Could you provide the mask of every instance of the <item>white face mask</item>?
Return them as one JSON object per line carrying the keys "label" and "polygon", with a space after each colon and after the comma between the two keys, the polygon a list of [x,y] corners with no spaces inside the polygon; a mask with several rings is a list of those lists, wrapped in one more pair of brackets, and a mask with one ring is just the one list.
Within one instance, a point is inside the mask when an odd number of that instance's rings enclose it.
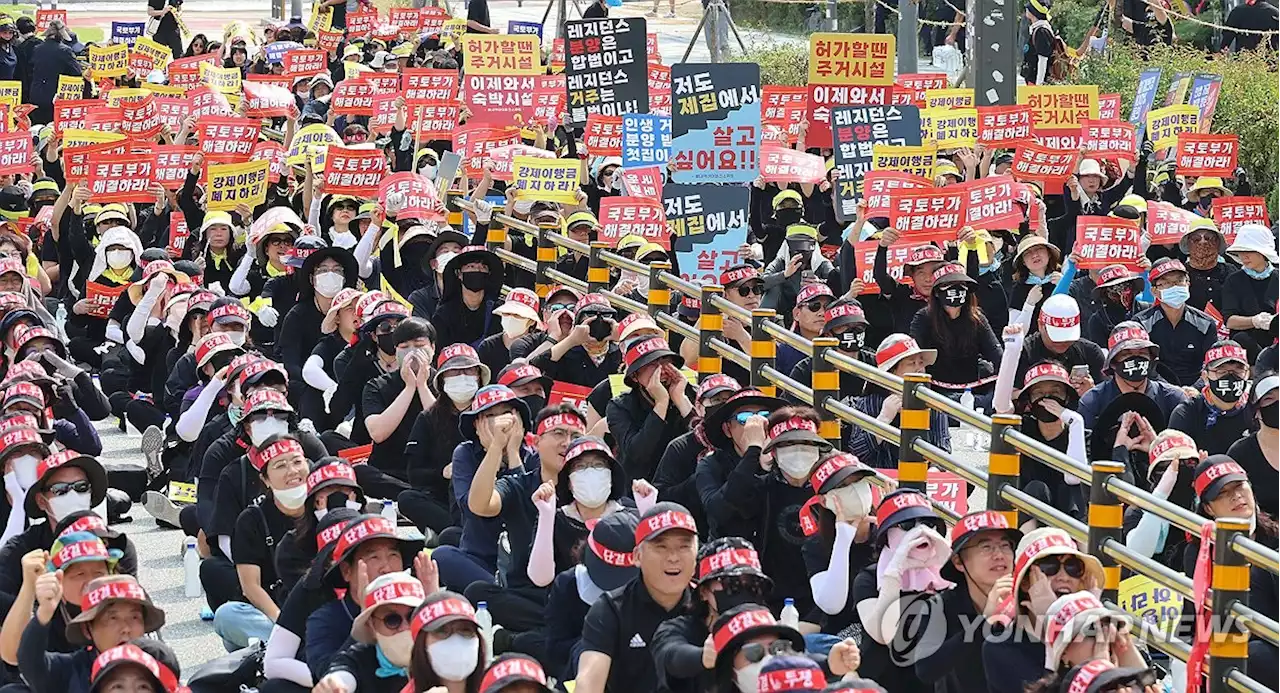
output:
{"label": "white face mask", "polygon": [[463,681],[474,672],[478,661],[480,641],[478,637],[470,637],[460,634],[455,634],[443,640],[428,645],[428,654],[433,671],[445,681]]}
{"label": "white face mask", "polygon": [[[348,499],[345,503],[346,508],[357,511],[362,511],[365,506],[357,500]],[[317,521],[321,520],[328,514],[329,510],[328,508],[318,508],[314,510],[314,515]]]}
{"label": "white face mask", "polygon": [[443,380],[442,390],[456,404],[466,403],[470,401],[478,389],[478,380],[476,376],[463,374],[463,375],[446,376]]}
{"label": "white face mask", "polygon": [[601,507],[609,498],[612,482],[612,470],[605,468],[589,468],[575,471],[569,475],[571,492],[575,501],[584,506],[591,508]]}
{"label": "white face mask", "polygon": [[302,507],[306,501],[307,491],[306,483],[283,489],[273,489],[272,494],[275,500],[284,508],[288,510],[295,510]]}
{"label": "white face mask", "polygon": [[524,318],[513,316],[501,316],[501,326],[504,333],[508,338],[516,338],[526,333],[529,326],[529,321]]}
{"label": "white face mask", "polygon": [[419,170],[419,174],[430,179],[434,179],[436,177],[437,169],[437,165],[422,165]]}
{"label": "white face mask", "polygon": [[824,500],[824,506],[833,512],[837,511],[834,498],[838,498],[841,509],[846,515],[856,517],[865,517],[869,514],[872,504],[872,490],[869,481],[861,480],[849,486],[838,488],[826,494]]}
{"label": "white face mask", "polygon": [[232,331],[226,333],[230,342],[237,347],[243,347],[246,342],[247,336],[247,331]]}
{"label": "white face mask", "polygon": [[518,200],[513,205],[514,209],[517,214],[526,215],[531,209],[533,205],[533,200]]}
{"label": "white face mask", "polygon": [[444,252],[436,256],[435,261],[435,270],[437,274],[443,274],[448,264],[455,255],[456,257],[456,253],[450,252]]}
{"label": "white face mask", "polygon": [[342,232],[335,231],[331,234],[333,246],[345,249],[352,249],[357,243],[357,238],[352,232],[348,231]]}
{"label": "white face mask", "polygon": [[24,454],[15,457],[10,460],[11,469],[15,476],[18,483],[24,492],[33,486],[37,480],[36,470],[38,465],[41,460],[36,456]]}
{"label": "white face mask", "polygon": [[72,491],[60,496],[51,496],[47,497],[49,510],[55,521],[59,522],[70,514],[76,512],[91,509],[91,493],[81,493]]}
{"label": "white face mask", "polygon": [[327,298],[331,298],[337,294],[343,287],[345,282],[344,275],[339,272],[325,272],[314,277],[314,287],[317,293]]}
{"label": "white face mask", "polygon": [[762,668],[774,655],[765,655],[760,662],[751,663],[740,669],[736,670],[734,676],[737,689],[743,693],[758,693],[759,687],[759,675]]}
{"label": "white face mask", "polygon": [[391,664],[401,667],[408,667],[411,661],[414,643],[412,634],[408,629],[390,636],[386,636],[375,633],[378,648]]}
{"label": "white face mask", "polygon": [[820,455],[819,450],[816,446],[808,445],[789,445],[775,449],[773,453],[780,469],[788,476],[795,479],[807,479],[813,467]]}
{"label": "white face mask", "polygon": [[250,440],[254,447],[260,447],[262,443],[273,435],[288,433],[289,427],[288,422],[274,417],[248,424],[248,431]]}
{"label": "white face mask", "polygon": [[130,267],[132,263],[133,255],[132,251],[126,250],[113,250],[106,252],[106,260],[107,264],[111,269],[118,270],[124,269]]}

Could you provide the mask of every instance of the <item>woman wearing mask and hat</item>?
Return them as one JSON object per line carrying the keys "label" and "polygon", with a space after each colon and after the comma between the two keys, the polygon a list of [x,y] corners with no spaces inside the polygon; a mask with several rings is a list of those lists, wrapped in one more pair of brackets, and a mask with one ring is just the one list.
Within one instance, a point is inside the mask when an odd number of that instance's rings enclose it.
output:
{"label": "woman wearing mask and hat", "polygon": [[928,372],[934,377],[933,385],[954,398],[971,388],[978,397],[979,406],[989,407],[991,384],[1002,355],[1002,349],[977,301],[975,290],[976,283],[957,263],[942,264],[934,273],[929,305],[912,320],[911,334],[919,344],[936,350],[940,358],[931,365]]}
{"label": "woman wearing mask and hat", "polygon": [[27,514],[22,501],[28,491],[38,480],[37,470],[41,461],[50,454],[50,449],[35,428],[15,427],[0,436],[0,468],[4,475],[5,496],[0,496],[0,502],[4,507],[4,514],[7,519],[0,540],[0,547],[27,528]]}
{"label": "woman wearing mask and hat", "polygon": [[[1159,500],[1166,500],[1179,507],[1190,508],[1194,503],[1193,472],[1203,456],[1195,440],[1178,429],[1168,428],[1157,435],[1149,450],[1148,484],[1152,495]],[[1126,546],[1143,556],[1156,558],[1163,565],[1174,565],[1181,555],[1184,542],[1182,533],[1170,532],[1170,523],[1157,515],[1136,507],[1130,507],[1125,510],[1123,521]]]}
{"label": "woman wearing mask and hat", "polygon": [[[837,349],[843,354],[869,364],[875,364],[874,353],[866,348],[870,326],[862,305],[856,300],[843,297],[828,304],[822,315],[823,322],[819,336],[836,338],[838,342]],[[841,399],[857,397],[862,394],[866,384],[864,380],[857,375],[841,370],[839,374],[840,383],[839,394]],[[811,382],[813,357],[803,356],[790,371],[791,377],[801,382]],[[810,311],[814,306],[797,306],[796,311],[805,310]],[[791,348],[784,344],[780,344],[779,360],[782,352]],[[815,294],[821,295],[820,288]]]}
{"label": "woman wearing mask and hat", "polygon": [[320,522],[332,512],[339,509],[362,511],[368,502],[360,484],[356,470],[339,457],[323,457],[311,464],[306,480],[306,494],[301,513],[286,534],[276,545],[275,568],[282,584],[281,593],[287,595],[304,576],[315,559]]}
{"label": "woman wearing mask and hat", "polygon": [[702,456],[713,449],[704,428],[705,419],[710,412],[743,388],[735,379],[722,374],[715,374],[702,380],[698,385],[694,400],[694,409],[688,423],[688,431],[670,442],[665,448],[654,473],[653,484],[659,491],[660,498],[681,504],[690,509],[700,527],[709,527],[696,485],[696,472],[698,461]]}
{"label": "woman wearing mask and hat", "polygon": [[1161,418],[1161,428],[1176,406],[1187,399],[1184,391],[1160,378],[1156,370],[1161,349],[1152,341],[1144,328],[1136,322],[1126,321],[1117,325],[1107,341],[1108,349],[1104,366],[1112,377],[1098,384],[1081,396],[1079,412],[1084,418],[1084,425],[1092,430],[1091,446],[1100,440],[1101,418],[1122,397],[1141,395],[1153,403]]}
{"label": "woman wearing mask and hat", "polygon": [[837,639],[850,624],[851,610],[846,610],[853,580],[871,562],[873,546],[870,542],[872,499],[871,479],[876,473],[846,452],[833,452],[825,457],[814,470],[809,482],[816,495],[813,507],[807,505],[800,510],[801,526],[806,535],[816,535],[819,541],[807,542],[802,549],[815,605],[825,614],[823,633]]}
{"label": "woman wearing mask and hat", "polygon": [[1146,668],[1147,663],[1130,632],[1130,624],[1127,618],[1106,608],[1092,591],[1080,591],[1058,597],[1045,614],[1045,651],[1044,668],[1050,672],[1049,677],[1066,673],[1070,669],[1094,659],[1102,659],[1123,667]]}
{"label": "woman wearing mask and hat", "polygon": [[1256,429],[1231,445],[1227,454],[1245,469],[1250,479],[1254,481],[1255,496],[1260,510],[1274,517],[1279,513],[1277,495],[1280,484],[1276,483],[1280,460],[1280,410],[1280,378],[1274,371],[1254,375],[1257,379],[1252,388],[1251,398],[1253,405]]}
{"label": "woman wearing mask and hat", "polygon": [[[751,187],[752,209],[752,239],[762,247],[762,257],[772,260],[779,255],[781,248],[785,245],[787,228],[804,222],[804,198],[799,191],[788,189],[778,191],[769,199],[770,191],[777,190],[776,186],[764,182],[762,178],[758,178]],[[744,257],[742,261],[749,261],[755,258]],[[769,208],[764,207],[768,199]]]}
{"label": "woman wearing mask and hat", "polygon": [[1098,271],[1096,283],[1093,293],[1097,308],[1090,316],[1085,327],[1084,337],[1098,344],[1104,344],[1115,327],[1122,322],[1133,320],[1138,313],[1150,307],[1149,303],[1138,298],[1144,293],[1145,283],[1143,275],[1132,271],[1123,265],[1107,265]]}
{"label": "woman wearing mask and hat", "polygon": [[536,293],[528,289],[515,288],[508,292],[504,302],[493,310],[493,314],[499,317],[501,331],[484,338],[476,348],[481,361],[489,367],[490,371],[496,373],[512,362],[511,349],[514,343],[522,337],[542,328],[542,323],[539,313],[541,301]]}
{"label": "woman wearing mask and hat", "polygon": [[428,597],[414,613],[410,632],[412,636],[412,653],[409,665],[409,673],[414,693],[428,691],[439,685],[450,693],[479,693],[481,681],[484,676],[484,665],[489,655],[486,644],[481,636],[475,612],[470,603],[460,595],[447,591],[440,591]]}
{"label": "woman wearing mask and hat", "polygon": [[782,658],[789,660],[805,650],[804,638],[796,629],[778,622],[771,612],[763,606],[747,603],[722,612],[711,628],[711,647],[714,657],[712,690],[725,692],[756,693],[761,690],[759,683],[762,669],[772,661]]}
{"label": "woman wearing mask and hat", "polygon": [[323,432],[326,443],[333,454],[344,448],[371,442],[365,423],[363,392],[366,385],[382,375],[401,368],[397,359],[394,332],[403,321],[409,319],[409,309],[379,291],[373,291],[358,299],[355,304],[359,328],[356,339],[340,353],[334,363],[334,367],[338,388],[329,400],[329,410],[332,416],[343,419],[353,412],[349,425],[339,424],[333,429]]}
{"label": "woman wearing mask and hat", "polygon": [[[384,249],[380,267],[393,287],[408,297],[415,316],[430,320],[439,304],[444,293],[444,272],[449,263],[470,241],[466,236],[448,227],[441,228],[434,237],[427,234],[426,226],[409,228],[398,241],[402,246],[400,267],[393,264],[394,256],[388,257],[388,251]],[[405,288],[411,289],[411,293],[404,293]]]}
{"label": "woman wearing mask and hat", "polygon": [[492,252],[481,246],[468,246],[461,249],[448,263],[443,274],[444,290],[432,318],[440,333],[440,344],[465,343],[476,346],[486,337],[501,331],[501,319],[495,319],[494,310],[497,306],[505,271],[503,264]]}
{"label": "woman wearing mask and hat", "polygon": [[[923,373],[937,360],[937,350],[923,349],[907,334],[892,334],[883,340],[875,352],[876,367],[899,376],[911,373]],[[849,437],[845,447],[864,463],[873,468],[892,468],[897,466],[897,448],[876,438],[860,427],[846,427]],[[877,385],[867,383],[863,394],[854,398],[852,405],[859,410],[876,417],[884,423],[896,425],[900,417],[902,402],[900,394],[892,393]],[[950,436],[947,416],[931,410],[927,436],[931,443],[945,449],[950,448]]]}
{"label": "woman wearing mask and hat", "polygon": [[340,247],[320,247],[310,252],[302,262],[300,269],[294,272],[298,300],[283,317],[276,342],[276,356],[285,364],[291,380],[304,383],[303,366],[315,345],[321,340],[323,324],[337,295],[344,289],[354,289],[359,278],[356,260],[350,252]]}
{"label": "woman wearing mask and hat", "polygon": [[1190,187],[1186,189],[1185,196],[1186,201],[1182,207],[1203,217],[1209,217],[1213,207],[1212,199],[1229,197],[1233,194],[1226,187],[1222,178],[1214,176],[1200,176],[1190,183]]}
{"label": "woman wearing mask and hat", "polygon": [[665,339],[656,337],[635,337],[624,346],[624,381],[631,389],[611,399],[605,409],[609,432],[617,443],[618,457],[631,479],[652,478],[658,460],[668,444],[687,430],[689,418],[693,411],[693,388],[680,370],[684,365],[684,360],[669,348]]}
{"label": "woman wearing mask and hat", "polygon": [[1253,407],[1249,403],[1250,370],[1244,348],[1234,341],[1224,340],[1216,343],[1203,355],[1203,367],[1197,378],[1203,385],[1201,390],[1175,407],[1169,418],[1169,427],[1183,431],[1196,440],[1200,448],[1211,454],[1225,453],[1231,445],[1254,428]]}
{"label": "woman wearing mask and hat", "polygon": [[177,336],[186,313],[189,296],[199,289],[187,276],[176,271],[168,261],[158,260],[145,266],[141,280],[124,294],[136,305],[125,324],[125,360],[130,376],[125,390],[108,394],[114,413],[126,415],[130,423],[140,430],[163,425],[167,413],[154,402],[157,396],[163,398],[165,381],[168,376],[164,357],[177,345]]}
{"label": "woman wearing mask and hat", "polygon": [[1276,253],[1276,236],[1266,227],[1255,224],[1246,224],[1239,229],[1233,242],[1226,252],[1240,264],[1240,268],[1228,275],[1224,283],[1224,296],[1221,310],[1231,337],[1245,347],[1251,361],[1255,360],[1262,349],[1274,342],[1276,329],[1274,320],[1278,303],[1279,284],[1275,271],[1276,264],[1280,262],[1280,254]]}
{"label": "woman wearing mask and hat", "polygon": [[228,284],[229,295],[251,298],[250,307],[264,328],[274,328],[280,316],[276,308],[271,306],[269,301],[257,301],[263,296],[268,281],[288,276],[289,270],[287,263],[303,226],[302,220],[289,208],[277,207],[255,220],[249,231],[246,253],[237,266]]}
{"label": "woman wearing mask and hat", "polygon": [[1045,616],[1056,598],[1085,590],[1100,590],[1104,583],[1103,569],[1097,558],[1081,551],[1071,537],[1063,530],[1055,528],[1040,528],[1026,534],[1019,542],[1014,563],[1012,592],[1013,598],[1003,615],[1013,619],[1013,627],[1019,631],[999,640],[991,639],[984,642],[982,657],[991,693],[1016,693],[1022,691],[1026,685],[1042,678],[1046,658],[1045,635],[1048,624]]}
{"label": "woman wearing mask and hat", "polygon": [[189,257],[194,249],[199,249],[200,255],[204,261],[204,282],[206,286],[228,288],[235,269],[241,262],[246,251],[244,247],[236,242],[237,228],[229,212],[213,211],[205,214],[204,219],[199,229],[199,239],[189,239],[184,249],[184,257]]}
{"label": "woman wearing mask and hat", "polygon": [[[89,299],[84,285],[79,285],[81,299],[73,301],[69,308],[68,333],[72,336],[67,346],[77,361],[99,367],[104,359],[100,347],[108,340],[118,343],[124,342],[122,326],[134,306],[130,301],[117,299],[105,313]],[[132,283],[135,278],[137,258],[141,257],[142,247],[136,236],[127,227],[114,227],[104,232],[94,253],[92,265],[87,273],[87,281],[107,289],[120,289]],[[99,217],[124,217],[123,213],[116,211],[99,212]]]}
{"label": "woman wearing mask and hat", "polygon": [[343,288],[333,297],[320,325],[320,337],[303,364],[301,370],[302,380],[311,388],[301,393],[300,408],[304,417],[312,420],[319,431],[328,431],[340,424],[346,412],[333,411],[332,401],[337,392],[338,384],[335,364],[338,357],[357,337],[359,322],[356,306],[364,294],[356,289]]}
{"label": "woman wearing mask and hat", "polygon": [[766,293],[761,305],[775,310],[782,314],[788,314],[797,301],[797,297],[803,288],[813,282],[824,283],[834,270],[833,265],[818,251],[819,233],[815,226],[799,223],[788,226],[785,231],[785,243],[761,273]]}
{"label": "woman wearing mask and hat", "polygon": [[391,572],[375,578],[366,588],[361,610],[352,624],[351,637],[354,643],[335,656],[327,672],[314,689],[320,693],[343,691],[350,693],[357,691],[400,690],[408,683],[408,672],[414,652],[413,614],[424,602],[428,595],[422,583],[407,572]]}

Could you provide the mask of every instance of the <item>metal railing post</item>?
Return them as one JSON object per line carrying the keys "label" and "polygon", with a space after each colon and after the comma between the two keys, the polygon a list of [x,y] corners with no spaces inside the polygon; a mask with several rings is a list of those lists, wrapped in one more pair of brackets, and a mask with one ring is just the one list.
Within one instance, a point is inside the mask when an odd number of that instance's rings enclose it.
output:
{"label": "metal railing post", "polygon": [[1108,539],[1122,540],[1123,508],[1118,498],[1107,487],[1107,482],[1112,476],[1125,473],[1125,465],[1112,461],[1093,461],[1088,516],[1088,553],[1098,558],[1103,566],[1104,579],[1102,601],[1117,602],[1121,568],[1115,559],[1102,549]]}
{"label": "metal railing post", "polygon": [[664,261],[656,261],[649,265],[648,313],[656,320],[659,314],[670,310],[671,291],[661,279],[662,272],[670,272],[671,268],[670,262]]}
{"label": "metal railing post", "polygon": [[505,225],[500,223],[495,220],[491,220],[486,237],[486,247],[491,251],[496,251],[504,248],[508,238],[508,231]]}
{"label": "metal railing post", "polygon": [[763,366],[776,367],[776,344],[764,328],[764,320],[776,320],[776,311],[769,309],[756,309],[752,311],[750,334],[751,339],[750,354],[750,372],[751,386],[770,396],[777,396],[777,388],[762,372]]}
{"label": "metal railing post", "polygon": [[539,297],[545,299],[550,293],[553,283],[548,276],[548,270],[554,267],[557,256],[557,249],[548,236],[549,229],[538,227],[537,234],[535,284],[535,290]]}
{"label": "metal railing post", "polygon": [[997,414],[992,417],[992,425],[988,467],[987,509],[1001,513],[1012,527],[1020,527],[1022,519],[1013,504],[1000,494],[1001,487],[1007,484],[1019,489],[1021,456],[1015,448],[1004,439],[1004,431],[1011,429],[1017,430],[1021,424],[1020,416],[1008,414]]}
{"label": "metal railing post", "polygon": [[698,325],[699,335],[699,357],[697,367],[700,379],[712,375],[722,372],[722,360],[711,344],[711,340],[722,335],[723,316],[712,299],[723,295],[723,288],[717,285],[703,285],[701,289],[701,297],[700,316]]}
{"label": "metal railing post", "polygon": [[914,488],[923,492],[927,491],[927,475],[928,465],[923,455],[914,449],[914,442],[925,435],[930,427],[930,411],[927,406],[919,397],[916,388],[931,383],[931,375],[919,373],[912,373],[904,376],[900,422],[900,440],[898,474],[898,484],[904,488]]}
{"label": "metal railing post", "polygon": [[[1211,618],[1212,633],[1209,646],[1208,689],[1211,693],[1222,693],[1231,689],[1226,680],[1233,668],[1247,674],[1249,632],[1231,613],[1232,604],[1238,602],[1247,606],[1250,587],[1250,565],[1245,558],[1232,549],[1233,537],[1250,529],[1247,521],[1234,518],[1220,518],[1215,520],[1212,581]],[[1189,676],[1199,673],[1187,671]]]}
{"label": "metal railing post", "polygon": [[600,252],[609,249],[609,243],[601,241],[594,241],[590,243],[589,262],[587,274],[588,293],[595,293],[603,291],[609,288],[609,269]]}
{"label": "metal railing post", "polygon": [[825,406],[828,400],[839,399],[840,374],[825,357],[826,353],[838,346],[838,340],[833,337],[818,337],[813,340],[812,374],[813,404],[821,419],[818,434],[838,449],[842,448],[841,420]]}

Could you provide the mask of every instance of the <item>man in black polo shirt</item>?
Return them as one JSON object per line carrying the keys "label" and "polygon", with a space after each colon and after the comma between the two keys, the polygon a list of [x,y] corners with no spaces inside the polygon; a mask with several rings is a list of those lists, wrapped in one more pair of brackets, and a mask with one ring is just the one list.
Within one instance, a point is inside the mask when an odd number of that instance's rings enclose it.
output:
{"label": "man in black polo shirt", "polygon": [[649,647],[658,625],[667,619],[684,614],[690,604],[689,584],[694,570],[697,548],[696,526],[693,517],[682,505],[661,501],[644,514],[636,531],[635,563],[639,566],[640,576],[623,587],[599,598],[588,612],[584,625],[576,685],[578,693],[595,693],[631,691],[668,691],[658,681]]}
{"label": "man in black polo shirt", "polygon": [[404,451],[417,416],[435,401],[430,389],[431,364],[434,358],[436,332],[430,323],[420,318],[409,318],[400,323],[392,334],[399,369],[379,376],[365,385],[362,396],[362,403],[366,427],[373,442],[373,449],[368,461],[369,465],[403,480],[408,480]]}

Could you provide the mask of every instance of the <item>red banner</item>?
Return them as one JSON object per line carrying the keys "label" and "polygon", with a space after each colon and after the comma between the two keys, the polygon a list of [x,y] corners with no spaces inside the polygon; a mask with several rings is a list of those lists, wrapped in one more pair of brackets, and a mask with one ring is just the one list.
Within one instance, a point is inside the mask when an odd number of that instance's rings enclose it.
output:
{"label": "red banner", "polygon": [[[946,509],[958,516],[963,516],[968,513],[968,488],[964,479],[958,475],[952,472],[929,470],[927,474],[926,487],[926,494],[933,503]],[[885,494],[879,486],[871,483],[873,508]],[[897,479],[897,469],[889,468],[876,470],[880,473],[891,478]]]}
{"label": "red banner", "polygon": [[1120,114],[1121,104],[1121,98],[1120,94],[1099,94],[1099,120],[1118,120],[1123,118]]}
{"label": "red banner", "polygon": [[187,98],[181,97],[157,96],[155,101],[161,122],[169,125],[171,131],[176,134],[181,130],[182,124],[191,112],[190,104]]}
{"label": "red banner", "polygon": [[661,198],[664,178],[663,170],[656,166],[622,170],[622,177],[625,190],[628,195],[644,197]]}
{"label": "red banner", "polygon": [[206,162],[219,163],[237,163],[247,161],[257,141],[261,124],[243,117],[228,117],[206,116],[197,120],[198,141]]}
{"label": "red banner", "polygon": [[85,298],[89,305],[87,316],[102,319],[108,318],[118,297],[129,288],[129,284],[113,287],[106,286],[89,280],[86,285],[86,293]]}
{"label": "red banner", "polygon": [[50,22],[56,19],[67,25],[67,11],[55,9],[37,9],[35,16],[35,34],[42,37]]}
{"label": "red banner", "polygon": [[513,159],[517,156],[529,156],[539,158],[555,158],[554,153],[544,149],[522,144],[513,144],[492,149],[489,153],[489,158],[492,163],[493,179],[509,182],[512,180]]}
{"label": "red banner", "polygon": [[187,92],[189,107],[189,115],[193,115],[200,119],[211,116],[217,117],[228,116],[232,113],[230,106],[225,96],[205,86],[201,86]]}
{"label": "red banner", "polygon": [[457,70],[416,68],[402,70],[401,77],[401,88],[408,104],[429,102],[453,101],[457,98],[459,83]]}
{"label": "red banner", "polygon": [[672,103],[670,67],[659,64],[650,63],[647,67],[647,77],[649,92],[649,112],[653,114],[670,115]]}
{"label": "red banner", "polygon": [[398,113],[396,102],[401,96],[395,92],[375,94],[372,101],[373,107],[373,113],[368,123],[370,132],[377,134],[387,134],[393,129]]}
{"label": "red banner", "polygon": [[592,388],[561,381],[554,381],[547,402],[547,406],[555,406],[563,402],[570,405],[584,412],[587,406],[587,398],[591,392]]}
{"label": "red banner", "polygon": [[1238,134],[1223,134],[1217,135],[1182,132],[1178,134],[1176,153],[1177,174],[1188,176],[1202,176],[1233,177],[1237,166],[1239,145]]}
{"label": "red banner", "polygon": [[376,9],[363,9],[348,13],[346,19],[346,32],[349,37],[362,37],[367,36],[378,22],[378,14]]}
{"label": "red banner", "polygon": [[795,182],[817,185],[825,179],[825,162],[822,157],[782,146],[774,145],[765,145],[760,147],[760,173],[766,182],[785,184]]}
{"label": "red banner", "polygon": [[890,192],[891,209],[889,216],[892,225],[903,237],[917,243],[954,240],[961,225],[964,209],[964,192],[955,187],[925,189],[898,189]]}
{"label": "red banner", "polygon": [[1058,150],[1025,141],[1017,147],[1010,171],[1014,178],[1021,181],[1033,181],[1041,184],[1043,192],[1047,195],[1060,194],[1068,177],[1074,173],[1079,159],[1079,150]]}
{"label": "red banner", "polygon": [[763,124],[788,125],[788,114],[786,109],[790,106],[801,105],[807,112],[808,104],[808,89],[804,86],[792,86],[766,85],[762,88],[761,120]]}
{"label": "red banner", "polygon": [[129,145],[128,140],[123,140],[118,142],[98,143],[75,147],[66,148],[62,150],[64,177],[67,183],[77,183],[85,181],[89,174],[89,156],[103,154],[127,154]]}
{"label": "red banner", "polygon": [[89,157],[88,164],[87,184],[90,192],[90,199],[99,204],[118,203],[141,203],[154,202],[156,196],[150,189],[154,181],[155,156],[130,153],[122,155],[94,155]]}
{"label": "red banner", "polygon": [[1009,175],[1001,175],[983,178],[961,184],[959,188],[964,191],[964,215],[962,225],[984,230],[1017,229],[1025,216],[1022,207],[1016,204],[1018,183]]}
{"label": "red banner", "polygon": [[[863,281],[864,287],[860,295],[879,295],[881,291],[874,277],[874,264],[879,245],[878,239],[853,242],[855,261],[858,273],[857,278]],[[904,273],[904,264],[910,256],[911,249],[920,244],[912,242],[904,243],[898,242],[886,249],[887,271],[897,282],[910,285],[912,280]]]}
{"label": "red banner", "polygon": [[866,215],[868,218],[889,217],[892,210],[890,195],[895,191],[901,189],[929,189],[934,187],[933,182],[926,178],[899,171],[880,170],[866,172],[862,182],[862,194],[867,203]]}
{"label": "red banner", "polygon": [[420,29],[422,21],[421,12],[416,8],[394,7],[389,9],[388,22],[399,30],[401,35],[412,34],[416,33]]}
{"label": "red banner", "polygon": [[290,117],[296,108],[296,99],[289,89],[269,84],[263,84],[247,81],[242,84],[243,94],[243,112],[246,117],[258,119],[263,118]]}
{"label": "red banner", "polygon": [[195,146],[185,145],[158,145],[152,148],[155,156],[155,166],[153,170],[155,180],[168,190],[178,191],[183,185],[190,170],[190,163],[192,158],[198,150]]}
{"label": "red banner", "polygon": [[13,133],[0,134],[0,175],[13,175],[24,174],[28,175],[32,173],[32,165],[33,147],[32,138],[26,130]]}
{"label": "red banner", "polygon": [[423,176],[410,172],[397,172],[383,179],[377,191],[378,200],[385,202],[389,192],[396,192],[404,196],[405,203],[396,217],[401,218],[429,220],[443,220],[443,215],[440,210],[440,202],[438,189],[434,182]]}
{"label": "red banner", "polygon": [[1082,133],[1080,128],[1057,130],[1053,130],[1033,127],[1032,135],[1035,143],[1049,149],[1079,151],[1082,145]]}
{"label": "red banner", "polygon": [[103,102],[91,99],[79,99],[77,100],[62,100],[53,102],[54,116],[54,132],[59,135],[64,131],[70,129],[86,129],[85,123],[88,112]]}
{"label": "red banner", "polygon": [[89,110],[85,117],[85,127],[90,130],[101,132],[120,133],[122,128],[122,106],[111,107],[101,102]]}
{"label": "red banner", "polygon": [[589,114],[587,121],[583,141],[590,156],[621,156],[622,128],[622,116],[608,116],[597,114]]}
{"label": "red banner", "polygon": [[[549,125],[553,121],[557,123],[563,122],[566,106],[566,77],[562,74],[556,75],[539,76],[538,83],[534,90],[532,111],[529,122]],[[670,101],[668,88],[668,106]],[[668,71],[668,86],[669,84],[669,69]],[[651,88],[651,98],[653,93]]]}
{"label": "red banner", "polygon": [[885,105],[891,102],[892,86],[845,85],[837,84],[808,84],[808,109],[807,118],[810,124],[807,134],[808,140],[814,142],[831,142],[830,115],[831,107],[849,105]]}
{"label": "red banner", "polygon": [[327,66],[327,55],[325,51],[317,49],[295,49],[285,53],[282,58],[282,63],[284,70],[283,74],[291,78],[302,76],[309,77],[325,71]]}
{"label": "red banner", "polygon": [[1182,209],[1170,203],[1158,201],[1147,201],[1147,220],[1146,229],[1152,245],[1176,245],[1185,234],[1189,232],[1192,221],[1198,217],[1192,212]]}
{"label": "red banner", "polygon": [[330,144],[327,152],[324,175],[325,194],[335,195],[351,195],[357,197],[370,197],[375,194],[386,172],[386,156],[381,150],[356,150]]}
{"label": "red banner", "polygon": [[250,157],[251,161],[265,159],[271,162],[268,171],[268,178],[273,182],[278,182],[287,170],[287,149],[279,143],[271,141],[263,141],[256,144]]}
{"label": "red banner", "polygon": [[948,85],[946,73],[908,73],[897,75],[894,80],[893,103],[903,105],[915,105],[924,108],[925,93],[930,90],[946,89]]}
{"label": "red banner", "polygon": [[316,43],[317,48],[326,53],[336,51],[343,39],[343,30],[329,31],[322,30],[317,33]]}
{"label": "red banner", "polygon": [[373,115],[373,103],[372,98],[376,92],[374,85],[366,79],[355,78],[343,80],[336,85],[330,103],[335,113],[350,115]]}
{"label": "red banner", "polygon": [[417,104],[410,106],[410,129],[415,132],[420,140],[427,141],[438,139],[449,139],[458,126],[460,108],[456,103],[442,102],[433,103]]}
{"label": "red banner", "polygon": [[538,83],[539,77],[535,75],[500,76],[496,75],[466,75],[465,79],[464,100],[472,112],[472,121],[494,125],[508,125],[519,124],[533,113],[533,93]]}
{"label": "red banner", "polygon": [[162,129],[164,122],[161,118],[154,94],[148,94],[139,101],[133,102],[121,102],[121,132],[133,139],[149,140],[155,137]]}
{"label": "red banner", "polygon": [[365,445],[342,449],[338,451],[337,455],[344,460],[351,466],[356,466],[366,464],[372,453],[374,444],[370,443]]}
{"label": "red banner", "polygon": [[1258,224],[1269,227],[1271,223],[1269,217],[1265,199],[1261,197],[1251,197],[1232,196],[1214,198],[1211,210],[1211,215],[1229,245],[1233,241],[1240,226],[1251,223]]}
{"label": "red banner", "polygon": [[1015,146],[1030,139],[1032,135],[1032,120],[1031,107],[1024,105],[1012,106],[980,106],[976,109],[978,113],[978,129],[977,142],[985,145],[989,148],[1004,146]]}
{"label": "red banner", "polygon": [[452,18],[445,8],[428,6],[420,9],[420,22],[419,35],[427,36],[438,35],[443,28],[445,22]]}
{"label": "red banner", "polygon": [[190,236],[190,230],[183,213],[175,211],[170,213],[170,224],[168,240],[166,250],[170,258],[177,259],[181,258],[184,252],[186,243]]}
{"label": "red banner", "polygon": [[469,125],[453,128],[454,151],[462,158],[464,168],[470,175],[481,175],[484,159],[488,157],[491,150],[500,147],[520,143],[519,127],[492,127],[485,125]]}
{"label": "red banner", "polygon": [[1137,154],[1136,143],[1136,130],[1133,124],[1120,120],[1084,120],[1081,129],[1081,147],[1087,151],[1086,155],[1104,159],[1121,160],[1132,162],[1136,161]]}
{"label": "red banner", "polygon": [[623,237],[632,235],[641,236],[670,250],[670,230],[665,219],[665,211],[661,200],[657,198],[611,196],[602,198],[600,204],[600,240],[608,241],[612,247]]}
{"label": "red banner", "polygon": [[1094,216],[1080,216],[1077,220],[1076,236],[1073,251],[1077,258],[1077,269],[1097,269],[1114,264],[1122,264],[1134,271],[1139,270],[1138,261],[1142,256],[1139,240],[1140,233],[1137,221],[1114,217]]}

